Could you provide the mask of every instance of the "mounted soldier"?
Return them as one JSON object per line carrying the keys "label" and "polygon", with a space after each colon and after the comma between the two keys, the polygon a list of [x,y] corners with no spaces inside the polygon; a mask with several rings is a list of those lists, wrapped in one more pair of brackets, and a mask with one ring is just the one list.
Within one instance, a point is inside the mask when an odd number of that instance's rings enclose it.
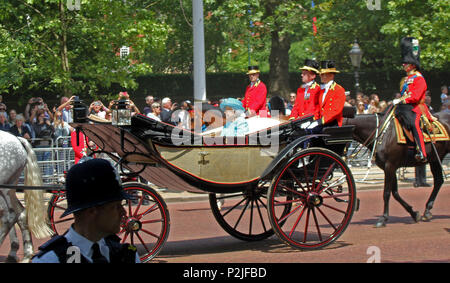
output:
{"label": "mounted soldier", "polygon": [[407,75],[402,85],[400,98],[394,99],[393,104],[396,105],[395,115],[401,124],[406,130],[411,131],[416,144],[417,152],[415,156],[416,160],[420,162],[426,162],[427,158],[423,134],[419,124],[423,113],[427,121],[434,120],[425,104],[425,95],[427,88],[426,82],[422,74],[418,71],[420,68],[420,48],[418,40],[413,37],[406,37],[401,40],[401,46],[402,62],[403,68]]}

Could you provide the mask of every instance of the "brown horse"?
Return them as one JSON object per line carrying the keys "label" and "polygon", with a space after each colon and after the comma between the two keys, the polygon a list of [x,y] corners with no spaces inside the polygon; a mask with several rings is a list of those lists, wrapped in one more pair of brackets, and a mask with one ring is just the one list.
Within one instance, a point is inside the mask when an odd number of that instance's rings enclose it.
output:
{"label": "brown horse", "polygon": [[[418,163],[414,158],[415,153],[410,146],[403,144],[398,144],[394,124],[392,120],[384,134],[378,142],[375,155],[375,163],[385,172],[384,191],[383,195],[384,201],[384,213],[378,220],[375,227],[384,227],[388,221],[389,211],[389,205],[390,193],[405,208],[417,223],[421,218],[419,212],[414,210],[405,200],[400,197],[398,190],[396,171],[401,167],[414,167],[424,163]],[[387,116],[383,116],[374,114],[358,115],[351,119],[344,119],[344,125],[355,125],[354,135],[354,139],[360,143],[365,143],[370,137],[368,148],[372,148],[375,137],[373,134],[378,125],[382,125]],[[431,210],[438,193],[444,181],[442,168],[430,143],[426,143],[426,149],[428,162],[430,166],[434,181],[433,190],[426,204],[425,211],[422,220],[426,221],[432,218]],[[435,142],[435,148],[441,161],[450,150],[450,140],[443,142]],[[435,115],[446,129],[450,134],[450,114],[442,112],[435,114]]]}

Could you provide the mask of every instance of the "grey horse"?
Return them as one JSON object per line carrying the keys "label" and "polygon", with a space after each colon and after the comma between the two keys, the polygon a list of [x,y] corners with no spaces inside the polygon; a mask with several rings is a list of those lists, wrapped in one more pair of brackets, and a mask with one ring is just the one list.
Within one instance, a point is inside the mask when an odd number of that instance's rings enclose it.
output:
{"label": "grey horse", "polygon": [[[25,190],[24,196],[26,209],[18,199],[15,190],[4,188],[0,188],[0,244],[1,246],[9,233],[11,248],[6,261],[9,262],[17,262],[17,251],[19,248],[19,243],[14,224],[18,224],[22,234],[24,248],[24,255],[23,262],[29,262],[34,253],[31,237],[31,232],[37,238],[43,238],[51,236],[52,232],[48,225],[46,218],[46,213],[43,196],[44,190]],[[27,140],[23,138],[17,137],[6,132],[0,130],[0,184],[5,185],[17,185],[20,176],[25,168],[25,186],[42,186],[42,179],[35,154]]]}

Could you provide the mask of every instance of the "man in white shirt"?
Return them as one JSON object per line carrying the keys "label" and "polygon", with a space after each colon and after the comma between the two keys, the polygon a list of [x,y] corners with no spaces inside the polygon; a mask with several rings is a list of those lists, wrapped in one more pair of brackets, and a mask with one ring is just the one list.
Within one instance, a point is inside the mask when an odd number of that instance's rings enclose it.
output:
{"label": "man in white shirt", "polygon": [[120,231],[120,224],[126,212],[121,203],[123,199],[131,199],[132,197],[124,192],[118,174],[109,161],[102,159],[90,159],[75,165],[69,170],[66,180],[66,192],[68,207],[61,217],[65,217],[70,214],[74,214],[74,222],[69,230],[62,236],[55,236],[39,248],[40,252],[32,259],[32,263],[136,263],[140,262],[135,246],[120,243],[120,239],[115,234]]}

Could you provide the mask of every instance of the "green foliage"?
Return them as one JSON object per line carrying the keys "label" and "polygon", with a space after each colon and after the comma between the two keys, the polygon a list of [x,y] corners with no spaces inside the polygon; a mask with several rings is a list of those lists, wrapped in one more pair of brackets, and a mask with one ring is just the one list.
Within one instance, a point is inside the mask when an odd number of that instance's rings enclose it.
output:
{"label": "green foliage", "polygon": [[[96,97],[98,86],[109,87],[113,83],[117,83],[126,88],[137,88],[135,77],[151,73],[151,67],[143,61],[146,48],[163,44],[167,37],[165,25],[157,21],[154,12],[142,5],[141,1],[118,1],[100,0],[92,1],[82,0],[79,12],[66,6],[67,0],[15,0],[0,4],[0,37],[1,41],[0,50],[1,69],[0,88],[3,92],[20,87],[27,89],[42,89],[45,85],[45,90],[62,93],[68,95],[84,92]],[[125,59],[121,59],[118,52],[122,45],[131,46],[133,52]]]}

